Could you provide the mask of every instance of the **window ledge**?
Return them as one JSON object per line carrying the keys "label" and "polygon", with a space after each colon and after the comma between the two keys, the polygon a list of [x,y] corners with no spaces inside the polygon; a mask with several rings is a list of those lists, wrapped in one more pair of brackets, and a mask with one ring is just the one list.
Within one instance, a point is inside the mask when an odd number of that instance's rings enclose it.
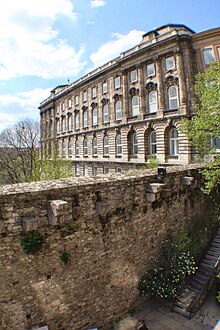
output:
{"label": "window ledge", "polygon": [[115,155],[115,158],[122,158],[122,155]]}
{"label": "window ledge", "polygon": [[109,158],[109,155],[103,155],[103,158]]}
{"label": "window ledge", "polygon": [[168,154],[167,159],[178,159],[180,157],[177,155],[169,155]]}
{"label": "window ledge", "polygon": [[98,155],[92,155],[93,158],[98,158]]}

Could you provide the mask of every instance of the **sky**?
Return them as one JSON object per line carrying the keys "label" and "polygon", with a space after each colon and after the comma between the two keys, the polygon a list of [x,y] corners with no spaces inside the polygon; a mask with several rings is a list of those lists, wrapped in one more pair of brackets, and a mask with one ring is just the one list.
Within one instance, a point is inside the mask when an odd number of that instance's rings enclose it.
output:
{"label": "sky", "polygon": [[39,120],[39,112],[38,107],[42,101],[50,95],[50,91],[56,86],[73,82],[90,71],[116,57],[122,52],[140,43],[143,34],[155,28],[169,23],[184,24],[196,32],[198,32],[220,26],[220,0],[214,0],[171,0],[167,1],[163,0],[73,0],[0,0],[0,20],[1,24],[0,33],[0,132],[5,128],[15,124],[21,119],[28,118]]}

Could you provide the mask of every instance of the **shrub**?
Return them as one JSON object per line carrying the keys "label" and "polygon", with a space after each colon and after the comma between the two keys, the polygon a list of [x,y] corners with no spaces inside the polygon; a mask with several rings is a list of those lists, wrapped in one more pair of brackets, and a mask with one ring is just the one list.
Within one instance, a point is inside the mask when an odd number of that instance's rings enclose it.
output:
{"label": "shrub", "polygon": [[189,243],[186,236],[184,235],[174,240],[170,237],[164,244],[161,251],[161,260],[159,263],[159,267],[146,272],[141,279],[139,283],[139,290],[142,295],[158,296],[165,299],[174,298],[184,283],[186,277],[195,272],[196,268],[194,259],[188,250]]}
{"label": "shrub", "polygon": [[69,263],[70,262],[71,256],[70,252],[69,252],[65,250],[60,253],[60,258],[65,265]]}
{"label": "shrub", "polygon": [[26,253],[30,254],[30,253],[34,254],[35,253],[41,249],[44,241],[44,236],[37,232],[29,232],[25,237],[21,239],[21,245]]}
{"label": "shrub", "polygon": [[156,168],[159,166],[159,163],[156,156],[152,156],[149,158],[148,167],[149,169]]}

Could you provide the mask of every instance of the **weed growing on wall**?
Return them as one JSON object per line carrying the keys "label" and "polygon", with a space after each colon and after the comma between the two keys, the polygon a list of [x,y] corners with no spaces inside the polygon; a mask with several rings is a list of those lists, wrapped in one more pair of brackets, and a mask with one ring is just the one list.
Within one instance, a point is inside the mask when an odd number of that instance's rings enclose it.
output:
{"label": "weed growing on wall", "polygon": [[29,232],[25,237],[21,239],[21,245],[25,252],[29,254],[33,254],[40,250],[42,247],[44,240],[44,239],[43,235],[37,232]]}
{"label": "weed growing on wall", "polygon": [[70,263],[71,257],[71,256],[70,252],[69,252],[65,250],[60,253],[60,258],[62,262],[66,265]]}

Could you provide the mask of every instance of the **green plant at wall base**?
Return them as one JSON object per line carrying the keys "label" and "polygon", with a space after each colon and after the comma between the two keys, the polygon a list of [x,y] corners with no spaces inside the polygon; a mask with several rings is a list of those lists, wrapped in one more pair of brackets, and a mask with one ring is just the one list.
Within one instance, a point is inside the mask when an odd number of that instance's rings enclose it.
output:
{"label": "green plant at wall base", "polygon": [[60,253],[60,258],[65,265],[67,265],[69,262],[70,264],[71,256],[70,252],[69,252],[65,250]]}
{"label": "green plant at wall base", "polygon": [[216,296],[216,300],[220,305],[220,289],[219,289]]}
{"label": "green plant at wall base", "polygon": [[175,297],[182,286],[187,276],[188,276],[195,272],[196,268],[194,259],[188,250],[188,243],[187,239],[178,239],[174,240],[170,237],[164,244],[161,251],[161,260],[159,263],[159,267],[146,272],[141,279],[139,283],[139,290],[142,295],[158,296],[165,299],[171,299]]}
{"label": "green plant at wall base", "polygon": [[159,163],[156,156],[152,156],[149,158],[148,167],[149,168],[151,169],[152,168],[157,168],[159,165]]}
{"label": "green plant at wall base", "polygon": [[25,252],[29,254],[33,254],[40,250],[41,249],[44,242],[44,238],[43,235],[37,232],[29,232],[25,237],[21,239],[21,245]]}

